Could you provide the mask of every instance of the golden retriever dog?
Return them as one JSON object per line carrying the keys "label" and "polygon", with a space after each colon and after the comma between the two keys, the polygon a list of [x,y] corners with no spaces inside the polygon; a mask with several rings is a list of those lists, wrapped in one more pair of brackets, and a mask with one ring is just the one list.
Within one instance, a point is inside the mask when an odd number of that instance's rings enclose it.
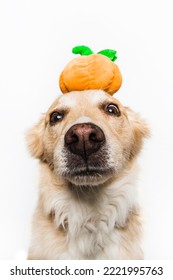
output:
{"label": "golden retriever dog", "polygon": [[136,160],[143,144],[143,140],[149,133],[146,123],[135,113],[131,109],[122,106],[118,100],[101,90],[87,90],[82,92],[71,92],[59,97],[42,117],[40,121],[29,132],[27,136],[29,149],[33,157],[39,159],[41,176],[40,180],[38,202],[33,218],[31,242],[27,259],[35,260],[40,259],[143,259],[143,254],[141,248],[141,230],[140,211],[137,198],[136,179],[138,171]]}

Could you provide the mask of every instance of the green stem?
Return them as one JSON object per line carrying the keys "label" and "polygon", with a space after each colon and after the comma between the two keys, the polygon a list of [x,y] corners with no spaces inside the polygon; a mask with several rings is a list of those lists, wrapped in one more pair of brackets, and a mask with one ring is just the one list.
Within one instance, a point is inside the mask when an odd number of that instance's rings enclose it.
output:
{"label": "green stem", "polygon": [[93,52],[89,47],[85,46],[81,45],[83,46],[77,46],[72,49],[72,53],[77,54],[79,54],[83,56],[87,56],[93,54]]}

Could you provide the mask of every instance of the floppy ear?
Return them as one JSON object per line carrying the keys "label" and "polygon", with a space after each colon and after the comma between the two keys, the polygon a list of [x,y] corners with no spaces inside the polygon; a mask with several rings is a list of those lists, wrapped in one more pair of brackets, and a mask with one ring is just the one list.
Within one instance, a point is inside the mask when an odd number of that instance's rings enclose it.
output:
{"label": "floppy ear", "polygon": [[44,151],[43,139],[45,124],[45,116],[42,116],[42,117],[38,123],[34,127],[29,130],[26,136],[27,144],[28,144],[28,148],[32,156],[36,158],[40,159],[43,157]]}
{"label": "floppy ear", "polygon": [[145,120],[144,120],[141,118],[139,113],[136,113],[130,109],[131,108],[126,107],[126,110],[130,124],[132,129],[133,139],[133,143],[132,156],[133,156],[138,152],[140,151],[143,143],[144,138],[146,138],[150,137],[150,131],[148,125]]}

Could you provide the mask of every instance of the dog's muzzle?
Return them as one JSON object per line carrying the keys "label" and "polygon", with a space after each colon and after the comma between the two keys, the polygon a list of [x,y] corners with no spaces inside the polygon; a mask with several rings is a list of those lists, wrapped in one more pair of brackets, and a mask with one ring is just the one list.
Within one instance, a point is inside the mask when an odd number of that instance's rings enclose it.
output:
{"label": "dog's muzzle", "polygon": [[99,127],[94,124],[90,123],[83,123],[79,124],[76,124],[71,127],[67,132],[65,135],[65,145],[68,150],[72,153],[78,155],[79,155],[85,160],[92,154],[97,152],[104,145],[105,141],[105,136],[103,132]]}

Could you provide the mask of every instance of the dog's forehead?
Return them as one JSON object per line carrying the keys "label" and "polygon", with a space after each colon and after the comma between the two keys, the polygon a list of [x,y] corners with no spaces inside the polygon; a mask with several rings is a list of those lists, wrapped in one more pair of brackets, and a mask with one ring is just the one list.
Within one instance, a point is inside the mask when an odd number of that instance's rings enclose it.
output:
{"label": "dog's forehead", "polygon": [[105,102],[108,101],[112,102],[116,100],[115,99],[103,91],[101,90],[86,90],[82,92],[78,91],[74,92],[72,92],[65,94],[59,97],[52,105],[50,109],[57,108],[55,107],[63,108],[67,108],[72,109],[77,107],[78,106],[87,106],[87,104],[90,105],[97,105]]}
{"label": "dog's forehead", "polygon": [[106,99],[106,94],[102,91],[94,90],[96,91],[91,90],[93,91],[76,92],[72,92],[68,94],[63,95],[59,100],[59,105],[70,107],[70,108],[75,107],[80,104],[80,105],[84,104],[89,103],[93,105],[95,105],[102,102]]}

